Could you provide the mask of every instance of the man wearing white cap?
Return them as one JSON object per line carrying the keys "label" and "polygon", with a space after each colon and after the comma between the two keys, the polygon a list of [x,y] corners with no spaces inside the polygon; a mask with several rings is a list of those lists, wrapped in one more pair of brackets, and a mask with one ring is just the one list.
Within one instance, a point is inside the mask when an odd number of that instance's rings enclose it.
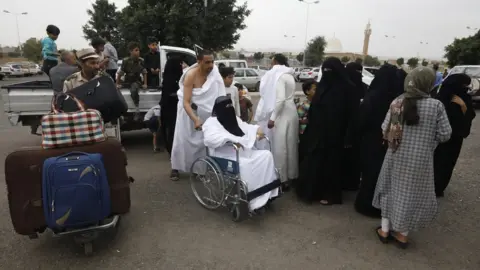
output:
{"label": "man wearing white cap", "polygon": [[79,63],[81,67],[81,71],[77,72],[66,78],[63,87],[63,92],[66,92],[83,84],[93,79],[100,77],[101,75],[98,74],[99,68],[99,56],[92,47],[87,49],[84,49],[77,52],[77,56]]}

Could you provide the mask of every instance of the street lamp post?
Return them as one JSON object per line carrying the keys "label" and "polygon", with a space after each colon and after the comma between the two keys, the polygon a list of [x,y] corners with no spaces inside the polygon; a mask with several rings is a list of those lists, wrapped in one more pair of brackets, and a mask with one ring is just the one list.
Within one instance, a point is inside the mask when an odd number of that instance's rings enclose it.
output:
{"label": "street lamp post", "polygon": [[17,35],[19,46],[20,51],[21,55],[23,55],[22,46],[20,39],[19,25],[18,22],[18,16],[25,15],[29,14],[27,12],[17,13],[11,12],[7,10],[3,10],[4,13],[11,14],[15,16],[16,21]]}
{"label": "street lamp post", "polygon": [[303,64],[301,64],[305,67],[306,56],[307,48],[308,29],[309,17],[309,8],[311,4],[317,4],[321,1],[312,1],[302,0],[298,0],[298,1],[306,4],[307,6],[306,27],[305,25],[305,45],[303,59]]}

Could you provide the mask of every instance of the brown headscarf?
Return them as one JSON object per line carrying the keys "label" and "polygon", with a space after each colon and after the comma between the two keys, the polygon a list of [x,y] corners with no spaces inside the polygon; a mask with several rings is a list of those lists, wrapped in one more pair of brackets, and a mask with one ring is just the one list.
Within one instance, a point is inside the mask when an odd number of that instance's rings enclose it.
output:
{"label": "brown headscarf", "polygon": [[405,93],[393,101],[390,107],[390,121],[384,134],[384,139],[388,141],[389,149],[390,147],[394,153],[396,151],[401,142],[403,131],[403,124],[412,125],[418,124],[419,118],[417,108],[417,100],[430,97],[430,92],[433,88],[436,76],[433,69],[425,67],[418,67],[409,73],[404,81]]}

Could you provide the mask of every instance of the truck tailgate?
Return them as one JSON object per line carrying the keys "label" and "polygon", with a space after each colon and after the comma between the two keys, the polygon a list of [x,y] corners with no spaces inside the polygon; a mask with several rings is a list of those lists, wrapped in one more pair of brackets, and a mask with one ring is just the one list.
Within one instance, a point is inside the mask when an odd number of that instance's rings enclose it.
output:
{"label": "truck tailgate", "polygon": [[[20,115],[44,115],[50,111],[50,106],[53,95],[53,90],[49,89],[10,89],[2,89],[2,97],[4,104],[4,111],[8,113],[14,113]],[[147,90],[140,90],[140,111],[146,111],[159,103],[161,96],[161,91],[151,92]],[[129,110],[134,110],[134,105],[130,96],[130,93],[128,89],[120,89],[127,102]]]}

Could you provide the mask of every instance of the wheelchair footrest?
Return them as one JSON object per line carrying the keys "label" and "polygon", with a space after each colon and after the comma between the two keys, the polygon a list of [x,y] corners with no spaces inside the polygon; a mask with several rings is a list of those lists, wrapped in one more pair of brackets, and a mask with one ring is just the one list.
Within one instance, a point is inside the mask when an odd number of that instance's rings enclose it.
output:
{"label": "wheelchair footrest", "polygon": [[280,187],[281,186],[281,182],[280,179],[278,179],[268,184],[250,192],[247,195],[247,200],[250,201],[268,192]]}

